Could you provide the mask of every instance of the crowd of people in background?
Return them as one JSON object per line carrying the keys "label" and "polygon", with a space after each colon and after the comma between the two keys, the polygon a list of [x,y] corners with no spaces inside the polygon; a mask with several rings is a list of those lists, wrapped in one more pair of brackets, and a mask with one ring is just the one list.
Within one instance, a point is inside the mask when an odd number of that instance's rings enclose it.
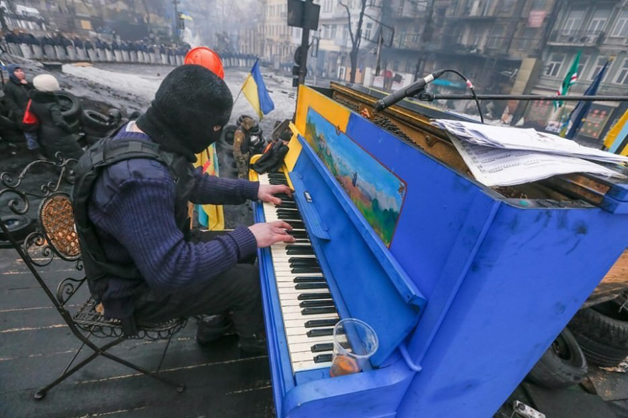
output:
{"label": "crowd of people in background", "polygon": [[46,61],[76,62],[80,61],[95,62],[111,62],[174,65],[182,65],[185,55],[190,50],[190,45],[167,45],[163,44],[157,45],[146,39],[139,41],[125,41],[114,35],[110,42],[99,37],[93,38],[81,37],[77,35],[69,36],[60,32],[38,38],[32,34],[28,34],[22,31],[13,31],[5,34],[4,38],[9,52],[13,55],[30,59]]}

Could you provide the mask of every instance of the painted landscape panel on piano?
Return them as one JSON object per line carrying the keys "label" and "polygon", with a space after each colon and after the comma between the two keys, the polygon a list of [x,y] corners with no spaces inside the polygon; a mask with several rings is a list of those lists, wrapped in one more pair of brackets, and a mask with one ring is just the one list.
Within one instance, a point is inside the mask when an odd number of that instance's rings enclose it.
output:
{"label": "painted landscape panel on piano", "polygon": [[314,110],[309,108],[307,119],[305,137],[317,154],[325,164],[373,229],[386,245],[390,246],[401,210],[406,192],[406,186],[404,182],[342,132],[337,130],[333,125]]}

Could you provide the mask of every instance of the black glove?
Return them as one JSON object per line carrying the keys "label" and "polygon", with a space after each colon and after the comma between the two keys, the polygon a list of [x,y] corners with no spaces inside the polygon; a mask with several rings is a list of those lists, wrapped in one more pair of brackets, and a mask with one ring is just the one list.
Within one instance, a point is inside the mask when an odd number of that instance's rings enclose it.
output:
{"label": "black glove", "polygon": [[284,144],[284,142],[279,140],[271,143],[267,148],[264,153],[255,163],[252,167],[257,173],[262,174],[268,172],[275,172],[280,169],[285,156],[289,150],[288,146]]}

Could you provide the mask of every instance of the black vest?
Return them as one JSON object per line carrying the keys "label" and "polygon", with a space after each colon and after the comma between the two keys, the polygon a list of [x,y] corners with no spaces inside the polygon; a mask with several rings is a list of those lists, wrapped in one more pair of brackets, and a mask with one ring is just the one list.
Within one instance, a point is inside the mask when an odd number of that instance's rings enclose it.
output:
{"label": "black vest", "polygon": [[186,237],[189,232],[190,220],[188,216],[188,203],[194,186],[193,177],[193,167],[184,157],[160,150],[158,144],[147,141],[105,138],[90,147],[80,159],[75,170],[75,182],[73,190],[73,207],[77,232],[79,239],[85,271],[91,294],[99,303],[106,289],[106,283],[100,279],[107,277],[113,277],[131,280],[144,280],[136,267],[116,264],[107,260],[93,225],[88,216],[88,204],[96,181],[105,168],[121,161],[133,159],[152,159],[158,161],[167,167],[176,185],[175,217],[177,225]]}

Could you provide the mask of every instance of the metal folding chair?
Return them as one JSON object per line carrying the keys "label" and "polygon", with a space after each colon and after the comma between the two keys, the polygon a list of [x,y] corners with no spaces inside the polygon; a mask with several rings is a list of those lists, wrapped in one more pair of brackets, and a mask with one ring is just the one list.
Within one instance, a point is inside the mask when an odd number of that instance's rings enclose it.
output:
{"label": "metal folding chair", "polygon": [[[31,163],[15,178],[9,173],[1,173],[0,180],[3,188],[0,192],[0,199],[9,197],[8,205],[12,212],[19,215],[28,214],[32,201],[41,199],[38,212],[36,229],[20,243],[4,223],[0,221],[0,226],[5,236],[11,243],[76,338],[81,342],[81,346],[58,378],[35,393],[34,398],[39,400],[45,397],[48,391],[101,355],[102,356],[175,387],[179,393],[185,391],[185,385],[161,376],[159,372],[173,335],[186,325],[187,318],[174,319],[160,324],[138,324],[138,334],[126,336],[119,320],[105,319],[99,304],[91,297],[77,309],[71,307],[69,302],[86,281],[81,256],[69,191],[74,181],[73,167],[77,160],[63,158],[59,153],[56,161],[39,160]],[[156,371],[150,371],[108,352],[113,347],[129,339],[168,340]],[[55,257],[74,264],[81,278],[67,278],[59,283],[54,294],[37,269],[49,265]],[[53,181],[44,181],[39,190],[25,190],[24,185],[26,178],[32,175],[35,167],[45,167],[50,171]],[[93,352],[75,365],[75,363],[82,349],[87,346]],[[103,344],[97,344],[91,337],[113,340]]]}

